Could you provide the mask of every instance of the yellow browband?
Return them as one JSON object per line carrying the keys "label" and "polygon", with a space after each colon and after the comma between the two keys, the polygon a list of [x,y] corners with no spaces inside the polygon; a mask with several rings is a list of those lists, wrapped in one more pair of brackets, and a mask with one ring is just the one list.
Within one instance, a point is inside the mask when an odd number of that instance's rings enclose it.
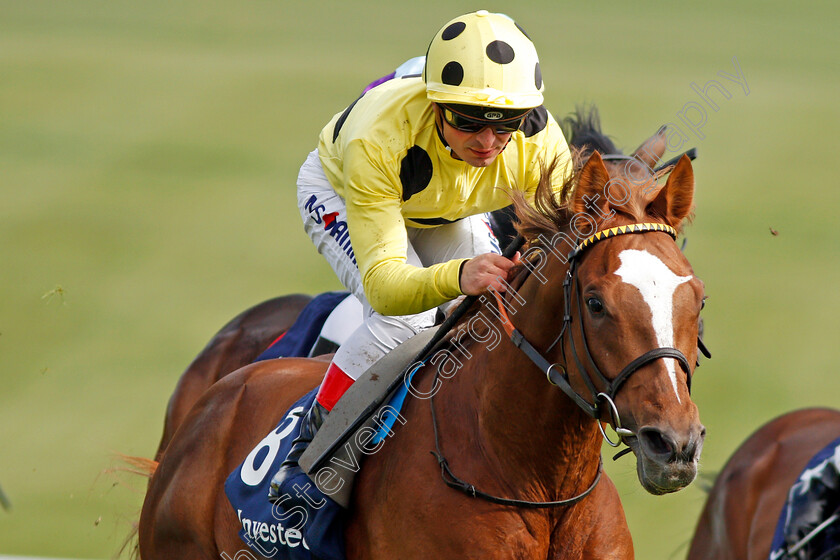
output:
{"label": "yellow browband", "polygon": [[596,242],[619,235],[631,233],[640,233],[652,231],[659,231],[667,233],[676,240],[677,232],[674,228],[668,225],[659,223],[638,223],[624,226],[619,226],[597,232],[583,241],[569,254],[568,259],[570,260],[574,258],[584,250]]}

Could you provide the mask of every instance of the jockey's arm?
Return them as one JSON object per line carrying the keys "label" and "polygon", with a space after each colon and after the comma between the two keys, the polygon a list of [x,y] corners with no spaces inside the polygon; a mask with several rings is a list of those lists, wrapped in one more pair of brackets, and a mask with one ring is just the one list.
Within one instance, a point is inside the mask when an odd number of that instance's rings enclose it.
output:
{"label": "jockey's arm", "polygon": [[[398,177],[390,177],[388,172],[375,164],[362,144],[352,143],[345,154],[345,163],[356,157],[355,165],[345,165],[345,201],[347,209],[347,220],[353,249],[361,275],[366,297],[375,311],[384,315],[401,315],[417,313],[435,307],[462,295],[459,279],[461,266],[467,259],[457,259],[423,268],[407,264],[407,242],[406,225],[400,210],[402,200]],[[365,165],[358,164],[360,158]]]}

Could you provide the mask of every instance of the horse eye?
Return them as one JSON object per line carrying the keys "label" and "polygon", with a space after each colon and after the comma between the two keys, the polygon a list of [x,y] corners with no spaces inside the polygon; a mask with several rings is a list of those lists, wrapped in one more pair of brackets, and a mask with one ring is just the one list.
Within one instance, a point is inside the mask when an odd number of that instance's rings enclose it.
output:
{"label": "horse eye", "polygon": [[708,299],[708,296],[704,296],[701,301],[701,309],[702,311],[705,307],[706,300]]}
{"label": "horse eye", "polygon": [[587,300],[587,305],[590,311],[595,314],[599,314],[603,312],[604,308],[602,303],[598,298],[592,297]]}

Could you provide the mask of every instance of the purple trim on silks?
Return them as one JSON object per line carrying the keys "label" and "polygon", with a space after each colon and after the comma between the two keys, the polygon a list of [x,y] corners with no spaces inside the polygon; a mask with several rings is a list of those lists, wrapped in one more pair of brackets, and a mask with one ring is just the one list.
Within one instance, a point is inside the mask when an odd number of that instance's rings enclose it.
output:
{"label": "purple trim on silks", "polygon": [[364,89],[363,94],[367,93],[368,91],[381,84],[389,81],[395,77],[396,72],[391,72],[391,73],[375,81],[370,84]]}

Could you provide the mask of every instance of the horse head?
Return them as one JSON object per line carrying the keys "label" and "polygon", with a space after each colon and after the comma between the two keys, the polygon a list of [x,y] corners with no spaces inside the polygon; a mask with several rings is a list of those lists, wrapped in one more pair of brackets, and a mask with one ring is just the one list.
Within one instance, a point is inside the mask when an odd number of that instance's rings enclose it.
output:
{"label": "horse head", "polygon": [[[693,209],[694,177],[690,158],[683,156],[673,168],[663,186],[660,179],[667,172],[654,173],[651,168],[664,152],[662,129],[630,157],[606,160],[595,150],[559,195],[554,195],[546,181],[538,188],[532,208],[519,201],[520,231],[530,243],[522,258],[528,275],[523,286],[544,310],[521,327],[526,339],[533,335],[533,350],[540,355],[546,375],[600,425],[608,421],[637,457],[637,474],[643,487],[654,495],[675,492],[694,480],[705,432],[690,396],[691,379],[697,362],[699,314],[705,298],[703,285],[674,241]],[[563,289],[558,289],[559,282],[551,278],[563,278]]]}

